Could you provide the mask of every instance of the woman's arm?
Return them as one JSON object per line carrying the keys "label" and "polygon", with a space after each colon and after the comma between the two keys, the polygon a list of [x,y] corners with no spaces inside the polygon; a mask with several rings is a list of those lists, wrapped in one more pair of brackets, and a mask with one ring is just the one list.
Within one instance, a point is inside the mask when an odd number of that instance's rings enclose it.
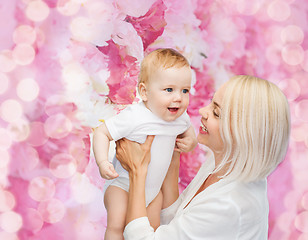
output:
{"label": "woman's arm", "polygon": [[127,224],[124,231],[124,238],[127,240],[157,240],[202,239],[213,239],[217,240],[234,239],[238,238],[240,227],[240,215],[239,206],[231,200],[229,196],[226,198],[226,192],[223,191],[217,194],[213,192],[209,196],[206,194],[200,195],[196,198],[187,206],[185,210],[181,210],[168,224],[159,226],[154,233],[154,228],[151,227],[147,218],[143,217],[134,220]]}
{"label": "woman's arm", "polygon": [[179,175],[180,157],[180,153],[176,151],[174,151],[172,158],[167,174],[165,178],[161,190],[162,188],[163,198],[163,203],[162,208],[164,209],[168,207],[174,203],[177,199],[179,196],[179,190],[178,183]]}
{"label": "woman's arm", "polygon": [[143,217],[147,216],[145,198],[145,183],[147,172],[147,168],[151,158],[150,153],[152,143],[154,139],[154,136],[148,136],[146,140],[143,144],[139,144],[125,139],[122,139],[116,142],[116,155],[117,159],[121,162],[122,166],[129,172],[129,182],[130,180],[129,189],[128,206],[126,220],[126,224],[137,218]]}

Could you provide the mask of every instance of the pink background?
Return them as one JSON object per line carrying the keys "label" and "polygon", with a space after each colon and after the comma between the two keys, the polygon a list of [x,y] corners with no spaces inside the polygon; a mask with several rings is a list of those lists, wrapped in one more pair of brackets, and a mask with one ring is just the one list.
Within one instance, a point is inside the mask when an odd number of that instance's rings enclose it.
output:
{"label": "pink background", "polygon": [[[308,49],[308,3],[304,0],[147,0],[1,0],[0,6],[0,239],[29,239],[33,240],[52,239],[103,239],[106,223],[106,214],[102,199],[102,188],[104,181],[100,178],[90,149],[92,128],[99,125],[99,120],[113,116],[127,104],[137,101],[136,88],[139,65],[145,53],[159,47],[172,47],[184,54],[191,63],[195,74],[194,86],[188,111],[197,130],[199,125],[198,109],[208,101],[215,90],[232,75],[239,74],[251,74],[270,80],[281,88],[289,99],[292,121],[292,129],[289,149],[285,160],[269,178],[268,192],[270,204],[269,229],[269,239],[276,240],[293,239],[308,240]],[[181,159],[180,185],[181,190],[189,183],[202,162],[206,161],[206,149],[197,148],[191,153],[183,155]]]}

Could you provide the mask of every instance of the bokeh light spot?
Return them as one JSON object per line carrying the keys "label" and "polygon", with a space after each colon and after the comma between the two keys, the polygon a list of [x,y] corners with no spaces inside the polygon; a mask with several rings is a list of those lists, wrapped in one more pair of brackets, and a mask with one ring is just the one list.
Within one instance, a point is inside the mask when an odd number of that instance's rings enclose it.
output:
{"label": "bokeh light spot", "polygon": [[23,112],[22,105],[17,101],[13,99],[8,99],[1,104],[1,115],[2,119],[8,122],[12,122],[17,120],[22,116]]}
{"label": "bokeh light spot", "polygon": [[291,139],[296,142],[300,142],[305,141],[305,139],[307,135],[308,129],[308,124],[306,123],[302,123],[304,124],[297,124],[292,127],[291,135]]}
{"label": "bokeh light spot", "polygon": [[272,64],[278,66],[281,62],[281,49],[278,45],[272,44],[273,45],[269,45],[266,49],[266,53],[265,54],[268,61]]}
{"label": "bokeh light spot", "polygon": [[93,22],[88,18],[84,17],[77,17],[73,19],[70,25],[70,30],[74,39],[80,41],[90,41],[94,38],[94,34],[95,34],[93,30],[94,30]]}
{"label": "bokeh light spot", "polygon": [[[110,21],[112,19],[112,15],[114,11],[113,7],[105,1],[93,1],[89,2],[86,2],[88,3],[84,5],[88,13],[88,16],[91,16],[91,18],[96,19],[101,23]],[[72,0],[74,1],[76,0]]]}
{"label": "bokeh light spot", "polygon": [[3,230],[10,233],[14,233],[20,230],[22,226],[23,223],[22,218],[18,213],[12,211],[8,211],[1,214],[0,219],[0,225]]}
{"label": "bokeh light spot", "polygon": [[16,65],[15,61],[14,60],[12,55],[12,51],[8,50],[5,50],[1,52],[0,57],[0,71],[6,73],[10,72],[15,69]]}
{"label": "bokeh light spot", "polygon": [[[296,211],[297,206],[294,204],[292,203],[297,202],[298,202],[298,200],[300,196],[299,197],[299,192],[294,190],[292,191],[290,191],[284,196],[283,201],[285,208],[289,210],[290,212],[294,213],[295,209]],[[294,214],[293,217],[295,216]]]}
{"label": "bokeh light spot", "polygon": [[19,170],[23,171],[23,172],[27,173],[33,170],[38,165],[39,161],[39,157],[38,153],[35,148],[32,147],[28,145],[24,149],[24,153],[26,157],[27,155],[27,160],[25,161],[21,161],[20,165],[19,166]]}
{"label": "bokeh light spot", "polygon": [[295,25],[288,25],[288,26],[284,28],[281,32],[281,39],[284,44],[288,44],[292,43],[296,44],[300,44],[302,43],[304,38],[304,34],[303,30],[299,27]]}
{"label": "bokeh light spot", "polygon": [[58,178],[68,178],[72,176],[76,171],[76,162],[74,158],[71,155],[63,153],[61,153],[56,155],[51,159],[51,160],[49,164],[49,168],[53,175],[57,177]]}
{"label": "bokeh light spot", "polygon": [[279,87],[284,93],[289,101],[292,101],[299,97],[301,92],[300,84],[294,79],[285,79],[282,81],[280,81],[278,85]]}
{"label": "bokeh light spot", "polygon": [[28,189],[28,193],[31,198],[37,201],[45,201],[52,198],[54,196],[55,192],[55,188],[56,188],[54,183],[50,178],[44,177],[37,177],[33,179],[32,179],[29,185]]}
{"label": "bokeh light spot", "polygon": [[34,48],[30,45],[21,43],[21,44],[16,45],[14,49],[12,54],[15,62],[20,65],[27,65],[33,62],[33,61],[35,57],[35,52]]}
{"label": "bokeh light spot", "polygon": [[303,196],[301,200],[301,203],[304,209],[308,210],[308,192],[306,192]]}
{"label": "bokeh light spot", "polygon": [[16,233],[9,233],[4,231],[0,231],[0,239],[3,240],[1,239],[6,240],[19,240],[18,235],[17,237]]}
{"label": "bokeh light spot", "polygon": [[15,142],[19,142],[23,141],[27,139],[30,133],[30,130],[29,123],[24,120],[20,119],[19,121],[16,121],[9,124],[8,129],[11,134],[12,138]]}
{"label": "bokeh light spot", "polygon": [[64,216],[66,212],[66,209],[64,205],[60,200],[54,198],[47,201],[41,202],[38,207],[38,210],[42,216],[44,221],[48,223],[55,223],[61,221],[61,220]]}
{"label": "bokeh light spot", "polygon": [[302,232],[307,233],[308,233],[308,211],[304,211],[302,212],[295,217],[294,226],[295,224],[296,229],[297,229]]}
{"label": "bokeh light spot", "polygon": [[9,84],[9,80],[7,76],[3,73],[0,73],[0,95],[6,92],[8,88]]}
{"label": "bokeh light spot", "polygon": [[3,150],[0,146],[0,168],[4,168],[7,167],[7,166],[10,161],[10,156],[8,151],[4,149]]}
{"label": "bokeh light spot", "polygon": [[35,22],[43,21],[44,20],[48,17],[50,10],[47,4],[44,2],[40,0],[36,0],[29,2],[27,7],[26,10],[26,16],[31,20]]}
{"label": "bokeh light spot", "polygon": [[308,233],[304,233],[300,235],[297,240],[308,240]]}
{"label": "bokeh light spot", "polygon": [[267,11],[268,16],[273,20],[281,22],[286,20],[290,17],[291,13],[290,7],[289,6],[286,2],[279,0],[275,0],[269,4]]}
{"label": "bokeh light spot", "polygon": [[302,63],[301,62],[301,67],[302,67],[304,71],[308,72],[308,51],[305,51],[304,54],[304,59]]}
{"label": "bokeh light spot", "polygon": [[72,124],[70,120],[65,115],[60,113],[61,114],[58,114],[51,116],[45,121],[44,128],[47,135],[52,138],[60,139],[68,135],[72,129]]}
{"label": "bokeh light spot", "polygon": [[240,14],[247,15],[253,15],[257,13],[257,12],[260,8],[263,3],[263,0],[253,0],[249,1],[243,0],[238,0],[236,1],[237,7],[237,9]]}
{"label": "bokeh light spot", "polygon": [[277,224],[280,230],[284,232],[287,232],[291,225],[294,219],[294,215],[293,212],[283,212],[277,219]]}
{"label": "bokeh light spot", "polygon": [[34,122],[30,123],[30,133],[28,139],[27,137],[27,141],[30,145],[35,146],[39,146],[43,145],[47,142],[48,138],[45,132],[44,128],[44,124],[40,122]]}
{"label": "bokeh light spot", "polygon": [[86,150],[85,152],[86,147],[84,143],[81,139],[77,139],[73,142],[72,142],[69,148],[69,152],[75,160],[77,164],[77,171],[83,172],[87,166],[88,164],[88,160],[86,156]]}
{"label": "bokeh light spot", "polygon": [[44,224],[43,219],[40,213],[40,212],[35,209],[31,208],[27,208],[25,215],[23,215],[24,219],[24,228],[25,228],[35,233],[41,230],[41,229],[43,225]]}
{"label": "bokeh light spot", "polygon": [[36,32],[31,26],[27,25],[20,25],[20,26],[16,28],[13,34],[13,40],[15,44],[19,44],[21,43],[28,44],[30,45],[34,43],[36,39]]}
{"label": "bokeh light spot", "polygon": [[10,134],[6,129],[0,128],[0,149],[4,149],[2,150],[9,149],[11,146],[12,142],[12,138]]}
{"label": "bokeh light spot", "polygon": [[304,52],[303,48],[299,45],[293,44],[289,44],[283,48],[281,54],[282,54],[282,58],[284,61],[286,63],[293,66],[297,65],[302,63],[304,59]]}
{"label": "bokeh light spot", "polygon": [[16,89],[18,97],[24,101],[25,101],[29,102],[34,100],[38,97],[39,91],[40,88],[35,80],[31,78],[27,78],[22,80],[18,83],[17,89]]}
{"label": "bokeh light spot", "polygon": [[80,7],[80,3],[76,2],[78,1],[70,0],[58,0],[57,6],[57,10],[63,15],[67,16],[71,16],[75,14],[79,11]]}
{"label": "bokeh light spot", "polygon": [[16,203],[14,195],[10,192],[5,190],[0,190],[0,212],[4,212],[12,210],[15,207]]}
{"label": "bokeh light spot", "polygon": [[303,121],[308,122],[308,99],[305,99],[300,101],[296,104],[295,111],[295,116]]}

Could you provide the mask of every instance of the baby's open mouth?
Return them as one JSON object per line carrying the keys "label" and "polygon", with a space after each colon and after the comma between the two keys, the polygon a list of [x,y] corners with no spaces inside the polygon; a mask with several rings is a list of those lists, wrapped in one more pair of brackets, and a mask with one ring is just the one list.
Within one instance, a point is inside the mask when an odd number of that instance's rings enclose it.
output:
{"label": "baby's open mouth", "polygon": [[167,109],[171,112],[177,112],[179,108],[169,108]]}

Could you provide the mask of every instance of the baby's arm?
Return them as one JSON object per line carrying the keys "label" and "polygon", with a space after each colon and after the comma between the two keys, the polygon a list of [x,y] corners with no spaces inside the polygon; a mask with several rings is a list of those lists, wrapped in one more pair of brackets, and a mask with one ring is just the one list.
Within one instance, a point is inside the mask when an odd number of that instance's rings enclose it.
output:
{"label": "baby's arm", "polygon": [[115,170],[113,165],[108,160],[108,154],[110,142],[111,141],[113,140],[105,124],[105,122],[98,127],[94,130],[93,139],[93,150],[96,162],[99,167],[100,174],[103,178],[108,179],[113,179],[117,177],[118,177],[118,175]]}
{"label": "baby's arm", "polygon": [[182,152],[188,152],[193,150],[197,145],[197,140],[194,129],[191,125],[185,132],[177,136],[176,141],[175,151]]}

